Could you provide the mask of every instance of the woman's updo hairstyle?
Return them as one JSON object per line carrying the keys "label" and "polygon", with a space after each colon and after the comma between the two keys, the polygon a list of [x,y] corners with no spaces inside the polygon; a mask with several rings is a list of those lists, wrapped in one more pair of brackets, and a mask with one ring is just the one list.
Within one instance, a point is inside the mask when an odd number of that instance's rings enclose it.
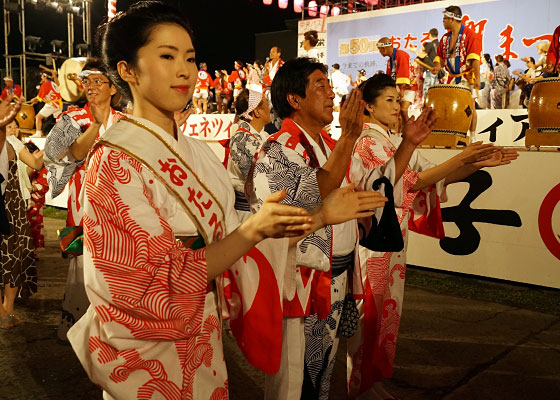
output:
{"label": "woman's updo hairstyle", "polygon": [[132,100],[132,94],[128,85],[119,75],[117,71],[117,65],[119,61],[126,61],[130,66],[135,66],[137,62],[137,55],[140,48],[147,44],[152,31],[156,26],[164,24],[175,24],[185,29],[193,39],[192,31],[185,15],[178,10],[160,1],[141,1],[134,4],[125,12],[120,13],[114,18],[98,28],[98,42],[100,46],[103,61],[106,67],[109,79],[114,83],[118,90]]}
{"label": "woman's updo hairstyle", "polygon": [[[236,99],[234,106],[235,107],[236,117],[239,117],[248,110],[249,106],[249,90],[247,89],[243,89],[239,94]],[[243,120],[245,119],[241,118],[239,118]]]}
{"label": "woman's updo hairstyle", "polygon": [[[375,104],[377,99],[386,88],[391,87],[396,88],[396,82],[388,75],[383,73],[381,74],[377,74],[371,77],[361,84],[360,83],[359,89],[362,93],[362,97],[364,101],[368,104]],[[364,115],[368,116],[370,115],[366,107],[364,110]]]}
{"label": "woman's updo hairstyle", "polygon": [[315,30],[311,30],[304,33],[304,39],[309,41],[309,44],[313,47],[315,47],[317,44],[319,39],[318,38],[318,32]]}

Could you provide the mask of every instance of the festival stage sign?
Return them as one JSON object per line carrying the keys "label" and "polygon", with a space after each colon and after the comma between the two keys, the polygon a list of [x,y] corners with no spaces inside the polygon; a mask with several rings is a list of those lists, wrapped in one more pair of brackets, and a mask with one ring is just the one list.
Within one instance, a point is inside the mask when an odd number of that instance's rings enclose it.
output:
{"label": "festival stage sign", "polygon": [[[560,154],[556,151],[521,151],[518,160],[509,165],[477,171],[463,182],[452,184],[447,187],[448,201],[441,205],[446,238],[440,240],[412,233],[409,238],[407,263],[432,268],[551,287],[560,289],[560,173],[558,169]],[[429,149],[420,149],[421,153],[428,159],[439,164],[456,154],[459,150]]]}
{"label": "festival stage sign", "polygon": [[318,31],[318,37],[319,41],[315,47],[318,53],[318,58],[320,62],[325,63],[327,62],[326,54],[327,46],[326,48],[327,39],[327,35],[326,31],[327,27],[326,18],[318,18],[312,19],[302,20],[298,21],[298,57],[306,56],[306,52],[303,47],[304,35],[307,31],[314,30]]}
{"label": "festival stage sign", "polygon": [[[543,41],[550,41],[553,31],[560,22],[560,0],[458,0],[448,1],[441,1],[338,16],[327,18],[327,61],[329,66],[337,62],[344,73],[356,76],[359,69],[365,69],[368,77],[380,70],[385,72],[387,59],[379,54],[375,43],[384,36],[391,38],[396,48],[409,50],[411,46],[420,47],[422,43],[428,40],[428,31],[432,28],[438,28],[440,39],[445,32],[442,22],[444,8],[451,5],[459,5],[463,13],[463,23],[483,36],[483,53],[488,53],[492,56],[500,54],[510,61],[512,66],[510,70],[526,70],[525,64],[519,59],[531,56],[538,60],[536,45]],[[409,53],[414,60],[415,54]]]}

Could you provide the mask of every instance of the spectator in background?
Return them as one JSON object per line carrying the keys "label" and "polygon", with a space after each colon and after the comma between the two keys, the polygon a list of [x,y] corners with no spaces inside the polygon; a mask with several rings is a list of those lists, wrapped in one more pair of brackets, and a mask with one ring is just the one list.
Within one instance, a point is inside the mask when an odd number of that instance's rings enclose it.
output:
{"label": "spectator in background", "polygon": [[509,88],[510,75],[507,67],[504,62],[505,61],[502,55],[495,55],[496,66],[494,69],[494,77],[490,81],[491,89],[490,93],[491,101],[491,109],[498,109],[505,108],[504,105],[506,94]]}
{"label": "spectator in background", "polygon": [[[45,245],[43,231],[43,209],[45,202],[45,196],[49,189],[47,178],[47,169],[43,166],[42,170],[37,170],[27,167],[27,171],[31,182],[31,186],[30,197],[27,211],[27,215],[30,227],[31,237],[32,237],[35,250],[35,258],[38,259],[37,250],[45,248]],[[32,142],[27,142],[25,145],[31,154],[35,155],[40,153],[39,148]]]}
{"label": "spectator in background", "polygon": [[[352,82],[352,86],[357,87],[361,84],[367,80],[366,73],[365,69],[360,69],[358,72],[358,76],[356,80],[357,81]],[[341,105],[342,107],[342,104]]]}
{"label": "spectator in background", "polygon": [[304,33],[304,38],[303,45],[305,52],[307,53],[303,56],[319,60],[318,59],[318,50],[315,48],[319,40],[318,36],[318,32],[315,30],[311,30]]}
{"label": "spectator in background", "polygon": [[[199,114],[201,113],[206,114],[207,110],[209,94],[209,89],[212,83],[211,75],[207,71],[207,64],[204,62],[200,62],[194,94],[193,92],[193,102],[196,109],[196,113]],[[200,107],[200,102],[202,103],[202,107]]]}
{"label": "spectator in background", "polygon": [[349,93],[348,88],[352,83],[349,76],[340,71],[340,66],[337,62],[331,66],[334,70],[331,74],[330,78],[333,92],[335,93],[334,104],[334,111],[340,111],[341,101],[342,97]]}
{"label": "spectator in background", "polygon": [[21,98],[22,94],[22,89],[20,85],[16,84],[14,84],[13,79],[10,75],[8,75],[4,77],[5,86],[0,95],[0,99],[1,98],[3,102],[9,94],[15,96],[15,98]]}
{"label": "spectator in background", "polygon": [[478,93],[478,103],[481,109],[486,109],[490,107],[490,81],[493,76],[493,65],[492,60],[490,54],[485,53],[481,60],[480,74],[481,84],[481,89]]}
{"label": "spectator in background", "polygon": [[[429,40],[423,43],[423,47],[422,50],[418,50],[413,47],[417,55],[417,59],[431,68],[434,66],[434,60],[437,54],[437,49],[439,44],[438,37],[439,32],[435,27],[429,30]],[[428,89],[432,86],[438,83],[438,75],[433,73],[430,69],[423,67],[423,81],[422,96],[425,100]]]}
{"label": "spectator in background", "polygon": [[258,59],[251,64],[249,62],[247,65],[248,72],[247,83],[247,88],[251,88],[254,90],[260,90],[262,93],[261,69],[260,71]]}

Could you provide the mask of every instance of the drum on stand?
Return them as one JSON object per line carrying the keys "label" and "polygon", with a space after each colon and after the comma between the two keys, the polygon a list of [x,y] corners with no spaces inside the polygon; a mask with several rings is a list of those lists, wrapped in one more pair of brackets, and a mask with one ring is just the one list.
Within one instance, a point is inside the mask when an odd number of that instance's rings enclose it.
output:
{"label": "drum on stand", "polygon": [[428,89],[425,101],[425,106],[434,109],[436,117],[438,120],[429,136],[421,145],[455,147],[460,143],[468,144],[468,140],[467,136],[474,111],[471,91],[468,87],[452,85],[437,84],[432,86]]}
{"label": "drum on stand", "polygon": [[83,88],[74,79],[82,70],[86,62],[87,58],[83,57],[79,57],[75,58],[70,58],[65,61],[60,68],[58,74],[60,84],[59,87],[62,99],[68,102],[76,103],[83,98],[84,94]]}
{"label": "drum on stand", "polygon": [[534,146],[538,147],[542,146],[560,146],[560,78],[555,77],[551,78],[544,78],[535,82],[531,94],[528,107],[529,128],[526,132],[525,141],[526,147]]}

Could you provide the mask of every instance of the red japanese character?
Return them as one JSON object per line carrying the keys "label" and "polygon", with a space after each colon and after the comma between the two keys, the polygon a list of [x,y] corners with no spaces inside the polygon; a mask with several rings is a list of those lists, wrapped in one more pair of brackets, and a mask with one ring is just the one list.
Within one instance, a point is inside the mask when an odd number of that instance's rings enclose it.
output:
{"label": "red japanese character", "polygon": [[508,60],[512,58],[519,58],[518,54],[511,50],[511,46],[515,39],[512,35],[514,28],[508,24],[505,29],[500,32],[501,42],[499,47],[504,49],[503,55],[504,59]]}
{"label": "red japanese character", "polygon": [[421,43],[422,45],[425,42],[430,41],[430,33],[428,32],[422,32],[423,38],[422,36]]}
{"label": "red japanese character", "polygon": [[405,38],[404,37],[405,43],[404,48],[407,49],[412,45],[414,44],[410,42],[413,42],[419,39],[417,38],[419,37],[413,37],[409,32]]}
{"label": "red japanese character", "polygon": [[399,37],[391,36],[391,40],[393,45],[396,49],[400,49],[401,45],[400,40],[401,42],[401,37]]}
{"label": "red japanese character", "polygon": [[183,186],[184,182],[183,182],[187,177],[187,173],[178,165],[176,160],[168,157],[167,162],[160,160],[158,161],[161,167],[161,172],[169,172],[171,182],[177,186]]}
{"label": "red japanese character", "polygon": [[223,237],[224,230],[222,224],[222,222],[217,220],[217,216],[214,212],[210,220],[210,226],[215,225],[214,230],[213,237],[214,241],[219,240]]}
{"label": "red japanese character", "polygon": [[199,203],[197,199],[199,199],[202,197],[202,193],[200,191],[196,192],[195,191],[195,190],[189,187],[188,189],[189,195],[188,202],[193,203],[198,209],[201,215],[201,217],[204,217],[204,211]]}
{"label": "red japanese character", "polygon": [[485,27],[488,21],[487,19],[483,19],[478,22],[474,22],[473,20],[470,20],[470,16],[468,14],[464,14],[461,23],[466,27],[475,31],[475,33],[479,34],[483,40]]}
{"label": "red japanese character", "polygon": [[528,47],[532,46],[535,43],[541,41],[546,41],[551,42],[552,40],[553,35],[551,34],[545,34],[532,38],[522,38],[522,41],[525,46]]}

